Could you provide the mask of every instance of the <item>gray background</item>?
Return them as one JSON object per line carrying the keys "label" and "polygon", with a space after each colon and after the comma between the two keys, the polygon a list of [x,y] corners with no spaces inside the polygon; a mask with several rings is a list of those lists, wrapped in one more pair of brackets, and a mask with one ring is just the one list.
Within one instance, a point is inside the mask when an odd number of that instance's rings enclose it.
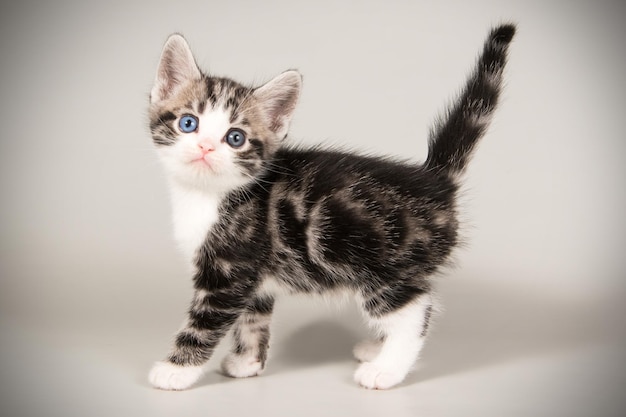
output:
{"label": "gray background", "polygon": [[[273,415],[514,416],[623,416],[626,363],[624,312],[626,227],[625,118],[626,114],[625,5],[618,1],[393,1],[309,2],[283,1],[166,1],[146,2],[4,2],[0,8],[0,335],[1,416]],[[510,20],[519,23],[519,33],[511,49],[505,93],[499,111],[469,170],[464,198],[467,245],[457,256],[458,267],[439,280],[443,311],[438,317],[417,371],[398,389],[372,393],[352,384],[351,346],[366,333],[350,299],[340,309],[302,298],[281,300],[277,306],[269,367],[264,377],[234,381],[215,373],[225,347],[217,352],[206,379],[189,392],[162,392],[149,387],[145,378],[152,362],[163,357],[187,307],[192,284],[171,237],[167,189],[147,131],[146,103],[163,42],[172,31],[185,33],[202,68],[249,83],[262,83],[287,68],[299,68],[305,77],[304,91],[292,128],[293,141],[336,144],[361,151],[424,159],[429,124],[462,84],[491,25]]]}

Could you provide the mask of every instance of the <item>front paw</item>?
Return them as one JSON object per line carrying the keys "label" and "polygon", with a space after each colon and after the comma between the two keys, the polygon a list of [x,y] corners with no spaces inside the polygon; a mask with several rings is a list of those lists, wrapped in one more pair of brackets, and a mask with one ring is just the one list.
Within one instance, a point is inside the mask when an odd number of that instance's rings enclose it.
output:
{"label": "front paw", "polygon": [[154,364],[149,374],[149,382],[156,388],[167,390],[185,390],[194,384],[203,375],[204,371],[202,366],[182,366],[174,364],[170,362],[163,362],[161,361]]}
{"label": "front paw", "polygon": [[254,356],[239,355],[232,353],[225,357],[222,363],[222,371],[228,376],[236,378],[242,378],[256,376],[260,374],[263,370],[263,364]]}

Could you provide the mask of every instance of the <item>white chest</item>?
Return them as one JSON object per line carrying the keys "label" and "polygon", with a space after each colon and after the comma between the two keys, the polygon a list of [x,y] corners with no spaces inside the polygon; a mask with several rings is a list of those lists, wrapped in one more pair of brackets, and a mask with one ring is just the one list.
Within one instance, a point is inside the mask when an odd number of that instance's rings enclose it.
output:
{"label": "white chest", "polygon": [[196,253],[201,244],[205,242],[208,233],[218,218],[218,208],[221,200],[221,196],[217,194],[210,194],[192,190],[187,190],[175,187],[172,191],[174,236],[177,242],[189,262],[193,262]]}

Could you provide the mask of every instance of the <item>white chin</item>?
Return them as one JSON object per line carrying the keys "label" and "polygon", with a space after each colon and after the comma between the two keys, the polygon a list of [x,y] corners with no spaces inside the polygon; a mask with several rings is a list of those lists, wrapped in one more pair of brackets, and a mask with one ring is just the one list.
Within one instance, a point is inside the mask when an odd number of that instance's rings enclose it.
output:
{"label": "white chin", "polygon": [[191,167],[187,166],[187,169],[179,170],[172,175],[175,182],[186,187],[213,192],[224,193],[235,190],[249,182],[249,179],[243,176],[238,172],[229,173],[217,172],[208,166],[199,165]]}

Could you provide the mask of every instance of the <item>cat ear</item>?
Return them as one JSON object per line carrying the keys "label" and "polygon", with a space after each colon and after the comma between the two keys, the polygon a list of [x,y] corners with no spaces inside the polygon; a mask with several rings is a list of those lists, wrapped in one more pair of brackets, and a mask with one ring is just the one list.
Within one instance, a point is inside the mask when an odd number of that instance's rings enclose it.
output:
{"label": "cat ear", "polygon": [[196,63],[190,48],[184,37],[178,34],[174,34],[169,37],[164,46],[160,60],[154,85],[151,91],[150,101],[153,103],[164,100],[170,97],[175,92],[177,88],[189,81],[201,78],[201,73]]}
{"label": "cat ear", "polygon": [[302,84],[302,78],[299,72],[292,69],[281,74],[262,86],[254,90],[254,95],[260,104],[268,125],[272,131],[276,133],[279,138],[283,139],[287,134],[289,126],[300,92]]}

